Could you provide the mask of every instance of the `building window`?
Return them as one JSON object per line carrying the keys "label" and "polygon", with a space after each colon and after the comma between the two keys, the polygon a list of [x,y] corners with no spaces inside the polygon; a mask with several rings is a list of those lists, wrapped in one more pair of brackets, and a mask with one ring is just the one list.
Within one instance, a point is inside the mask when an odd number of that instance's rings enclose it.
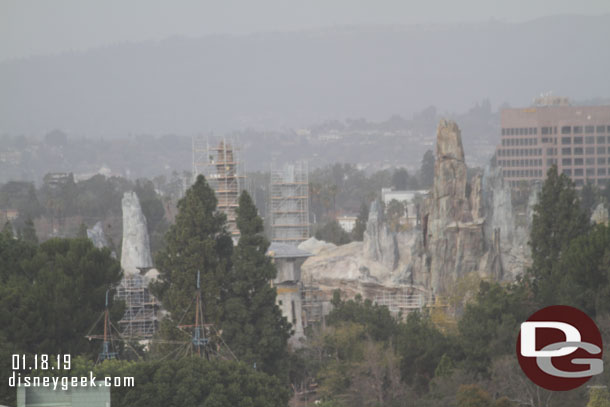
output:
{"label": "building window", "polygon": [[598,168],[597,171],[597,175],[600,176],[600,175],[605,176],[606,174],[606,168]]}
{"label": "building window", "polygon": [[595,152],[595,148],[593,147],[586,147],[585,149],[585,153],[588,155],[593,155]]}
{"label": "building window", "polygon": [[594,126],[586,126],[585,128],[585,132],[586,134],[590,134],[594,133]]}
{"label": "building window", "polygon": [[571,169],[563,169],[562,173],[568,176],[571,176],[572,174],[572,173]]}
{"label": "building window", "polygon": [[582,130],[583,130],[582,126],[574,126],[573,129],[573,133],[576,134],[582,134]]}
{"label": "building window", "polygon": [[562,161],[562,165],[565,166],[572,165],[572,159],[570,158],[563,158]]}
{"label": "building window", "polygon": [[553,148],[547,148],[547,155],[553,155]]}
{"label": "building window", "polygon": [[569,126],[563,126],[561,129],[561,134],[570,134],[571,132],[571,127]]}
{"label": "building window", "polygon": [[597,164],[600,165],[605,165],[606,163],[606,158],[604,157],[598,157],[597,160]]}
{"label": "building window", "polygon": [[606,142],[606,137],[604,136],[597,136],[597,143],[600,144],[605,144]]}
{"label": "building window", "polygon": [[595,175],[594,172],[595,174],[594,168],[587,168],[586,170],[586,174],[589,178],[589,176],[593,176]]}
{"label": "building window", "polygon": [[562,148],[561,150],[561,154],[564,155],[571,155],[572,151],[571,148],[567,147],[568,148]]}
{"label": "building window", "polygon": [[594,158],[592,157],[587,157],[585,160],[586,165],[589,166],[594,165],[595,161],[594,163]]}
{"label": "building window", "polygon": [[581,179],[576,179],[575,181],[575,185],[578,186],[582,186],[584,183],[585,182]]}
{"label": "building window", "polygon": [[562,145],[566,145],[571,144],[571,138],[569,137],[562,137],[561,142]]}
{"label": "building window", "polygon": [[604,133],[605,127],[606,126],[597,126],[596,128],[596,132],[599,133]]}
{"label": "building window", "polygon": [[577,176],[583,176],[583,170],[582,168],[578,168],[574,170],[574,175]]}
{"label": "building window", "polygon": [[581,136],[577,136],[579,137],[574,137],[574,144],[583,144],[583,137]]}
{"label": "building window", "polygon": [[593,136],[586,136],[586,144],[594,144],[595,142],[595,137]]}
{"label": "building window", "polygon": [[606,147],[602,146],[598,147],[597,148],[597,153],[600,154],[605,154],[606,152]]}
{"label": "building window", "polygon": [[577,147],[575,148],[574,149],[574,154],[577,155],[583,155],[583,148],[581,147]]}
{"label": "building window", "polygon": [[583,158],[575,158],[574,161],[574,165],[583,165]]}

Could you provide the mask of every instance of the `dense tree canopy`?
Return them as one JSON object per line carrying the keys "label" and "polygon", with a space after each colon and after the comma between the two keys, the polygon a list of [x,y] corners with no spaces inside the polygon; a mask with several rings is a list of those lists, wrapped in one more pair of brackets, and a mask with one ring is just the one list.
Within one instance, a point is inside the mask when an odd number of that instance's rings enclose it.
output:
{"label": "dense tree canopy", "polygon": [[233,266],[229,273],[227,299],[223,305],[224,311],[222,324],[223,338],[240,360],[272,374],[279,374],[283,371],[287,356],[287,342],[290,332],[290,326],[276,304],[276,289],[269,284],[276,276],[277,272],[274,265],[266,254],[269,244],[263,233],[263,223],[249,194],[244,191],[240,197],[237,212],[237,225],[240,232],[239,241],[233,252]]}
{"label": "dense tree canopy", "polygon": [[217,200],[213,191],[207,183],[204,177],[200,175],[193,186],[187,191],[185,197],[179,201],[175,225],[171,226],[166,235],[166,247],[156,256],[156,265],[160,272],[158,282],[153,285],[153,290],[161,300],[165,309],[169,311],[176,322],[183,317],[188,321],[194,320],[194,309],[190,306],[196,289],[197,273],[200,271],[203,307],[206,322],[217,323],[221,320],[222,309],[220,305],[226,294],[226,279],[231,266],[231,258],[233,246],[231,237],[225,226],[226,216],[216,210]]}

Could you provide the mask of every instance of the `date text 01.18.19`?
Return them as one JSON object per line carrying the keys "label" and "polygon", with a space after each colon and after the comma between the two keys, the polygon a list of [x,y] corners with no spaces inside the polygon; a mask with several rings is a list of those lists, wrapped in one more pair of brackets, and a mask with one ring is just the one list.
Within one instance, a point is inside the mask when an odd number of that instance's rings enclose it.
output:
{"label": "date text 01.18.19", "polygon": [[12,370],[71,370],[71,354],[57,354],[55,355],[41,354],[28,355],[12,354]]}

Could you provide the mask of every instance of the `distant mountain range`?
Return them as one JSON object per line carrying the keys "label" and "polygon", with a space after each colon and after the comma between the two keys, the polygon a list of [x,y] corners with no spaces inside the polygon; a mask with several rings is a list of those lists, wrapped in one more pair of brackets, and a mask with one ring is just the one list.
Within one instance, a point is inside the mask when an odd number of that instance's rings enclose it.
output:
{"label": "distant mountain range", "polygon": [[440,26],[390,26],[339,28],[313,31],[279,32],[240,36],[213,36],[192,39],[182,38],[110,46],[87,51],[29,58],[0,64],[0,133],[42,134],[54,128],[60,128],[72,135],[112,137],[129,134],[185,134],[219,132],[245,128],[268,129],[294,128],[333,119],[358,118],[381,121],[395,114],[407,117],[429,105],[435,105],[440,112],[461,112],[487,97],[495,104],[528,105],[534,96],[547,91],[579,100],[610,97],[610,15],[596,17],[574,16],[556,16],[515,24],[496,21]]}

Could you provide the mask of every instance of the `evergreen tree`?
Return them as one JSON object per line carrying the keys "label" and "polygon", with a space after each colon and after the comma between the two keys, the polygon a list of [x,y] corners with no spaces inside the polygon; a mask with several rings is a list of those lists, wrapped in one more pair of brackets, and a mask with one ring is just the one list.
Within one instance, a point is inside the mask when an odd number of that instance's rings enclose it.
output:
{"label": "evergreen tree", "polygon": [[82,238],[86,239],[88,238],[87,231],[87,227],[85,223],[83,222],[80,223],[79,228],[77,234],[77,238]]}
{"label": "evergreen tree", "polygon": [[12,225],[11,225],[10,221],[6,221],[4,225],[2,230],[2,234],[9,238],[13,238],[14,237]]}
{"label": "evergreen tree", "polygon": [[366,225],[368,221],[369,210],[368,205],[364,202],[362,202],[358,216],[354,227],[351,233],[353,241],[362,241],[364,233],[366,229]]}
{"label": "evergreen tree", "polygon": [[22,240],[32,243],[36,244],[38,243],[38,239],[36,234],[36,230],[32,219],[28,218],[25,222],[25,224],[21,232],[22,234]]}
{"label": "evergreen tree", "polygon": [[232,239],[226,229],[226,215],[216,210],[217,200],[214,193],[203,176],[199,175],[195,183],[186,193],[185,197],[178,202],[178,212],[175,223],[166,234],[166,247],[155,257],[159,275],[158,281],[151,285],[154,294],[161,300],[165,309],[169,311],[173,320],[194,321],[194,308],[191,304],[196,290],[197,272],[201,273],[201,284],[204,320],[209,323],[218,323],[222,318],[220,304],[226,293],[226,282],[233,246]]}
{"label": "evergreen tree", "polygon": [[533,264],[529,274],[533,279],[533,286],[537,301],[542,305],[550,305],[555,302],[558,283],[561,279],[558,268],[560,258],[573,239],[586,233],[590,227],[586,212],[581,209],[577,193],[571,180],[564,174],[559,175],[555,166],[549,168],[539,199],[534,209],[530,238]]}
{"label": "evergreen tree", "polygon": [[238,358],[270,374],[277,374],[282,371],[287,352],[287,343],[290,333],[290,325],[282,315],[276,303],[276,290],[269,284],[277,275],[276,269],[267,253],[269,243],[263,234],[263,221],[257,214],[257,210],[249,194],[244,191],[240,197],[237,212],[237,225],[240,232],[240,239],[233,253],[233,267],[230,273],[229,294],[225,304],[224,322],[222,322],[223,338]]}
{"label": "evergreen tree", "polygon": [[421,167],[420,172],[420,176],[421,180],[420,185],[423,188],[428,188],[432,187],[434,179],[435,158],[432,150],[427,150],[424,155],[422,159]]}

